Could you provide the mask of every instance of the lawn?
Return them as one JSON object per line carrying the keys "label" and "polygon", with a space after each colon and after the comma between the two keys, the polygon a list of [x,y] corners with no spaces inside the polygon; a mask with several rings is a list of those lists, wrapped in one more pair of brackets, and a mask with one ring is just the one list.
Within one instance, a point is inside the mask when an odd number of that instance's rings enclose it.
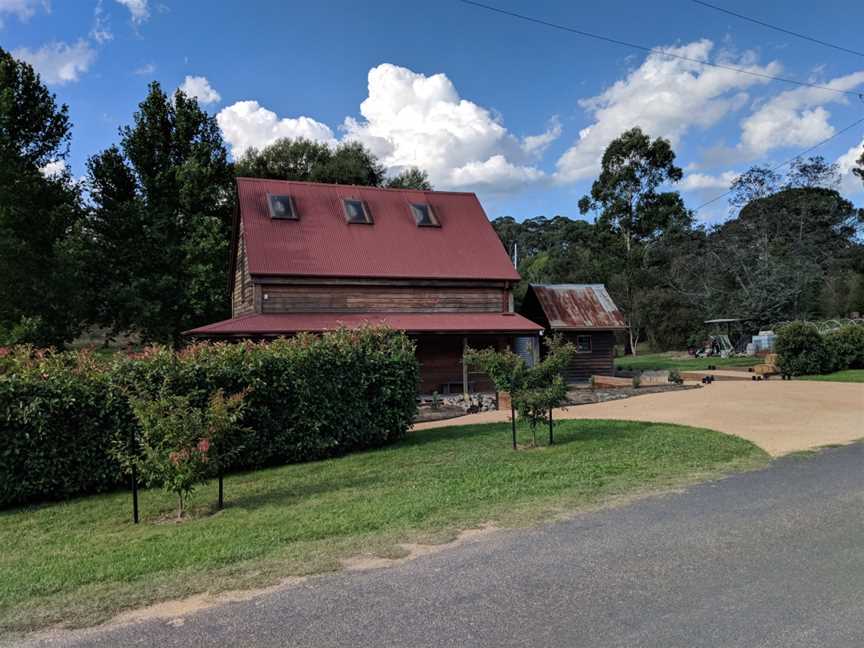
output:
{"label": "lawn", "polygon": [[847,369],[828,374],[820,375],[803,376],[799,379],[805,380],[820,381],[843,382],[850,382],[859,383],[864,382],[864,369]]}
{"label": "lawn", "polygon": [[[340,559],[359,554],[399,556],[403,542],[437,543],[452,539],[459,530],[490,521],[507,527],[528,524],[583,507],[765,464],[767,455],[746,440],[710,431],[663,424],[603,421],[565,421],[558,424],[556,446],[511,451],[508,424],[466,426],[416,432],[398,444],[337,459],[270,469],[226,477],[226,510],[214,514],[215,483],[195,493],[191,518],[179,524],[172,521],[174,499],[159,490],[144,491],[141,500],[144,521],[137,526],[130,523],[130,496],[124,492],[0,513],[0,636],[52,625],[79,626],[100,622],[125,609],[200,592],[253,587],[274,583],[283,577],[340,569]],[[520,430],[521,442],[530,439],[526,430]]]}
{"label": "lawn", "polygon": [[623,356],[615,359],[615,368],[627,370],[658,370],[677,369],[681,371],[692,370],[705,370],[709,365],[715,366],[719,369],[734,367],[748,367],[756,365],[762,361],[759,357],[739,357],[723,358],[719,357],[701,358],[692,358],[681,352],[666,352],[661,353],[632,356]]}

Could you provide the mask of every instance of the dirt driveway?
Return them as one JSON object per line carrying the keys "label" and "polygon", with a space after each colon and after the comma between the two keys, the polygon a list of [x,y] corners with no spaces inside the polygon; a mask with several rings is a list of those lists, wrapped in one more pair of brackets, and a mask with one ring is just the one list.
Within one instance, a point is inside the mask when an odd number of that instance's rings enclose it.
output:
{"label": "dirt driveway", "polygon": [[[557,418],[637,420],[674,423],[711,429],[739,436],[751,441],[775,456],[830,444],[845,444],[864,437],[864,384],[797,381],[782,381],[778,379],[765,382],[735,381],[719,381],[699,389],[644,395],[623,400],[568,407],[554,412]],[[414,429],[427,429],[437,427],[509,420],[509,412],[494,411],[441,421],[417,424]]]}

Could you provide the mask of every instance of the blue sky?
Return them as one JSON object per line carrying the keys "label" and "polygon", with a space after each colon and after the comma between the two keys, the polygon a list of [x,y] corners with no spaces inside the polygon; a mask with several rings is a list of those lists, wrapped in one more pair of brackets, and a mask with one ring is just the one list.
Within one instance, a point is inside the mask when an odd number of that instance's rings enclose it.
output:
{"label": "blue sky", "polygon": [[[638,124],[651,135],[670,138],[686,175],[681,187],[691,208],[723,192],[733,176],[753,163],[770,164],[785,160],[864,116],[864,103],[852,97],[793,86],[586,39],[449,0],[437,2],[282,2],[278,1],[210,2],[167,0],[0,0],[0,44],[35,65],[61,101],[69,105],[74,128],[70,165],[75,176],[83,175],[86,158],[116,141],[118,126],[128,123],[150,80],[158,80],[167,91],[184,85],[217,117],[232,151],[265,144],[280,136],[306,136],[333,143],[357,138],[377,153],[393,172],[413,163],[429,170],[436,188],[477,191],[491,216],[578,215],[577,202],[590,186],[606,143],[624,129]],[[599,3],[487,0],[500,8],[696,58],[848,90],[864,91],[864,58],[787,36],[683,0],[652,3],[624,0]],[[723,7],[853,49],[859,49],[864,4],[846,0],[767,2],[716,0]],[[864,142],[862,124],[817,150],[846,171]],[[841,189],[857,204],[864,204],[864,185],[846,172]],[[723,200],[699,212],[701,220],[716,221],[729,213]]]}

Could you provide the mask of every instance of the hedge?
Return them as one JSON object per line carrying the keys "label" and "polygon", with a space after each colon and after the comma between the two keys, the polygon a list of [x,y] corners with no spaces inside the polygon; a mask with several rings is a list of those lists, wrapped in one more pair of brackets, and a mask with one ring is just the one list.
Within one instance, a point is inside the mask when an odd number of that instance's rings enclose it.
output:
{"label": "hedge", "polygon": [[243,425],[250,430],[230,468],[240,470],[324,458],[391,443],[405,435],[415,413],[419,371],[412,342],[403,334],[380,328],[335,331],[321,336],[306,335],[270,342],[200,343],[177,352],[155,346],[139,354],[100,362],[85,352],[37,353],[25,348],[0,358],[0,507],[50,499],[60,499],[112,489],[127,481],[110,452],[116,441],[134,434],[135,424],[128,401],[129,396],[154,397],[160,390],[189,397],[194,404],[202,404],[218,388],[229,394],[248,389]]}
{"label": "hedge", "polygon": [[778,329],[775,349],[778,354],[780,366],[783,372],[790,375],[811,375],[824,374],[851,368],[864,368],[864,326],[849,324],[822,335],[814,324],[803,322],[792,322]]}

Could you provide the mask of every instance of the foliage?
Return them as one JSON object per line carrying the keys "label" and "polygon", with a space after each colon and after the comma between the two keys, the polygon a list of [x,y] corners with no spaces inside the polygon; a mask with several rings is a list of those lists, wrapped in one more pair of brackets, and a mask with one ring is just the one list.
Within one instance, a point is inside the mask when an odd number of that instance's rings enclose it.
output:
{"label": "foliage", "polygon": [[[188,396],[164,394],[153,400],[132,398],[131,403],[140,430],[136,451],[121,454],[129,465],[135,465],[145,484],[149,486],[160,485],[167,491],[174,493],[178,499],[177,517],[182,517],[185,502],[196,486],[219,473],[241,449],[239,436],[244,392],[226,398],[222,390],[216,390],[203,408],[194,406]],[[121,447],[126,448],[126,444],[121,442]]]}
{"label": "foliage", "polygon": [[638,389],[641,385],[641,376],[640,372],[637,371],[632,377],[632,386],[634,389]]}
{"label": "foliage", "polygon": [[282,138],[260,150],[253,148],[248,149],[235,164],[237,176],[369,186],[381,186],[385,178],[385,170],[375,156],[359,142],[347,142],[332,148],[326,144],[301,138],[296,139]]}
{"label": "foliage", "polygon": [[[16,59],[0,47],[0,336],[19,341],[59,346],[72,339],[79,331],[82,315],[76,290],[79,271],[75,253],[74,235],[82,219],[79,188],[65,168],[71,129],[67,106],[59,105],[30,65]],[[63,165],[63,169],[49,174],[44,170],[49,166]]]}
{"label": "foliage", "polygon": [[864,326],[852,324],[848,324],[836,330],[829,333],[828,337],[835,350],[837,369],[864,369]]}
{"label": "foliage", "polygon": [[130,124],[120,129],[120,142],[88,160],[88,187],[93,204],[84,236],[89,292],[96,297],[91,307],[90,320],[115,332],[138,332],[145,342],[179,343],[181,331],[206,322],[229,316],[225,292],[233,197],[233,173],[216,119],[202,110],[196,101],[178,90],[171,98],[154,81]]}
{"label": "foliage", "polygon": [[433,190],[432,184],[429,180],[428,173],[414,166],[404,170],[395,176],[390,178],[386,181],[385,186],[389,188],[400,189],[411,189],[427,191]]}
{"label": "foliage", "polygon": [[679,370],[674,368],[669,370],[668,375],[668,382],[670,382],[678,385],[683,384],[683,379]]}
{"label": "foliage", "polygon": [[[221,390],[227,394],[246,393],[240,424],[246,429],[239,442],[215,448],[224,470],[237,470],[330,457],[363,448],[383,446],[404,436],[416,413],[416,392],[419,375],[413,344],[405,335],[381,328],[336,331],[319,337],[308,335],[270,343],[198,344],[176,353],[165,347],[152,347],[130,357],[100,360],[88,351],[55,353],[20,347],[0,352],[0,507],[45,499],[63,499],[79,494],[110,490],[125,481],[115,448],[126,446],[139,430],[129,402],[155,402],[165,416],[196,430],[195,415],[214,425],[211,396]],[[183,408],[187,401],[191,419],[186,420]]]}
{"label": "foliage", "polygon": [[779,365],[784,373],[792,376],[828,373],[836,369],[836,359],[833,346],[828,340],[821,335],[815,325],[808,323],[795,321],[778,328],[775,344],[775,350],[779,356]]}
{"label": "foliage", "polygon": [[467,349],[465,356],[465,362],[478,368],[487,375],[499,391],[510,393],[513,405],[521,417],[528,420],[536,443],[536,427],[547,418],[549,410],[560,405],[566,397],[567,387],[561,373],[576,352],[575,346],[556,338],[546,340],[548,350],[544,359],[529,368],[522,358],[509,349],[498,351],[491,348],[481,350]]}
{"label": "foliage", "polygon": [[608,249],[608,254],[617,260],[621,285],[617,299],[625,314],[629,328],[630,346],[634,351],[646,324],[641,296],[646,285],[645,270],[652,246],[667,229],[690,226],[691,217],[677,192],[658,192],[661,186],[681,180],[684,172],[674,164],[675,155],[668,141],[660,138],[653,141],[637,127],[624,133],[609,144],[603,155],[600,175],[592,186],[590,194],[579,201],[579,210],[583,214],[593,211],[597,212],[596,227],[614,243]]}

